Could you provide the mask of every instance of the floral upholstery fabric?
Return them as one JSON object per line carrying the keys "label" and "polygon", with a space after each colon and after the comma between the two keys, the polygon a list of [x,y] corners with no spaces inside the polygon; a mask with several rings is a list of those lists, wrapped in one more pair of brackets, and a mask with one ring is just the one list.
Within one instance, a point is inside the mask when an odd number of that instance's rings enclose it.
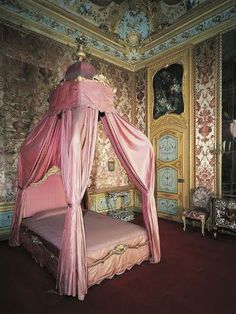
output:
{"label": "floral upholstery fabric", "polygon": [[236,231],[236,202],[234,201],[229,200],[225,199],[215,199],[215,209],[216,213],[215,220],[215,224],[217,228],[226,228],[232,231]]}
{"label": "floral upholstery fabric", "polygon": [[211,196],[210,192],[207,188],[203,187],[197,187],[194,191],[192,197],[192,204],[191,209],[187,210],[184,210],[182,214],[183,216],[189,219],[198,220],[202,222],[205,222],[209,212],[209,204]]}
{"label": "floral upholstery fabric", "polygon": [[195,220],[198,220],[202,222],[205,222],[207,214],[205,213],[207,212],[203,212],[194,210],[185,210],[187,211],[183,211],[183,215],[187,218]]}
{"label": "floral upholstery fabric", "polygon": [[192,209],[194,210],[201,211],[203,210],[208,212],[209,210],[209,202],[211,197],[210,193],[208,189],[204,187],[197,187],[194,192],[192,198]]}
{"label": "floral upholstery fabric", "polygon": [[211,195],[209,190],[207,188],[203,187],[197,187],[194,191],[192,197],[191,208],[188,210],[184,210],[182,213],[182,218],[184,225],[183,231],[184,230],[185,232],[186,228],[186,219],[197,220],[201,222],[202,235],[204,236],[205,234],[204,230],[206,221],[207,223],[208,229],[209,231],[209,219],[207,220],[209,216],[209,212]]}

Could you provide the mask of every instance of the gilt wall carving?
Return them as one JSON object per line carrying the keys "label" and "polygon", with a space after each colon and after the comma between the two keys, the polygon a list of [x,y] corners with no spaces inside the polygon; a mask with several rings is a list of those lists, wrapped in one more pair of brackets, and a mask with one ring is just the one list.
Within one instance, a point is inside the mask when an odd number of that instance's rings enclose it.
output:
{"label": "gilt wall carving", "polygon": [[[72,49],[48,39],[29,33],[24,33],[6,26],[0,25],[0,112],[0,203],[14,201],[16,181],[17,155],[20,147],[26,136],[32,128],[39,120],[44,112],[48,107],[48,96],[51,89],[61,80],[66,69],[72,62]],[[114,154],[100,125],[97,140],[96,157],[90,182],[91,187],[102,189],[105,187],[109,187],[121,185],[127,185],[128,181],[126,174],[118,162],[116,164],[115,171],[108,174],[106,161]],[[96,68],[98,73],[102,73],[108,77],[114,84],[117,88],[117,93],[115,105],[119,113],[127,119],[131,121],[130,94],[130,78],[129,73],[125,70],[117,69],[111,65],[94,58],[90,60]]]}

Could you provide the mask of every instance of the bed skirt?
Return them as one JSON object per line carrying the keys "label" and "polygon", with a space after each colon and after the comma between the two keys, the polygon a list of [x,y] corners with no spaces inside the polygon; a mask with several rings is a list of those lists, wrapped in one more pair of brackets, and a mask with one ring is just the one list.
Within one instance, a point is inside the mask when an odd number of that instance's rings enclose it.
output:
{"label": "bed skirt", "polygon": [[[132,245],[122,244],[117,245],[104,256],[98,260],[95,261],[88,258],[88,287],[99,283],[107,278],[111,278],[115,275],[121,274],[130,269],[135,265],[140,265],[144,260],[149,260],[150,254],[149,246],[147,241],[133,246]],[[32,256],[37,263],[42,267],[43,267],[57,279],[57,274],[59,255],[59,250],[23,225],[22,224],[20,231],[20,241],[22,245]]]}

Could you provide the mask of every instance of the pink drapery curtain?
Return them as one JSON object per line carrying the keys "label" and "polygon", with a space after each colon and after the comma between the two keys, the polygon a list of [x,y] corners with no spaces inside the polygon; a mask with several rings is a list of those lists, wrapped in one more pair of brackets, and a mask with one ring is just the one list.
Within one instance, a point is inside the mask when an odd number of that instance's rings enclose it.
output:
{"label": "pink drapery curtain", "polygon": [[154,181],[155,175],[154,154],[152,146],[150,142],[143,133],[121,117],[115,113],[108,113],[102,118],[102,122],[113,147],[122,165],[127,172],[130,179],[141,192],[142,196],[142,210],[146,228],[148,232],[151,255],[150,261],[154,263],[160,261],[161,254],[160,251],[160,245],[159,232],[156,208],[154,196]]}
{"label": "pink drapery curtain", "polygon": [[[151,262],[158,262],[160,258],[160,247],[157,217],[153,193],[154,185],[154,158],[151,144],[144,134],[127,122],[114,112],[113,101],[114,95],[111,88],[93,81],[86,80],[81,82],[59,85],[51,102],[50,116],[46,115],[28,137],[21,149],[18,166],[18,190],[9,243],[13,246],[19,245],[19,231],[24,205],[25,190],[31,183],[39,181],[51,166],[55,165],[61,168],[63,183],[67,200],[68,206],[60,253],[57,285],[60,293],[75,296],[82,300],[87,292],[87,273],[86,246],[81,201],[87,187],[94,156],[99,110],[106,113],[102,121],[117,155],[132,181],[142,193],[143,214],[149,237],[151,256]],[[66,97],[60,98],[61,93]],[[89,103],[93,104],[90,109]],[[72,88],[74,92],[70,93]]]}
{"label": "pink drapery curtain", "polygon": [[25,190],[31,183],[36,182],[41,179],[48,169],[54,165],[59,166],[60,162],[60,154],[58,153],[60,148],[60,131],[61,133],[60,121],[57,116],[49,116],[45,115],[35,129],[29,135],[22,146],[19,154],[18,165],[18,185],[14,212],[11,226],[11,230],[9,240],[9,245],[14,246],[20,245],[19,240],[19,230],[22,219],[24,208],[25,194]]}
{"label": "pink drapery curtain", "polygon": [[65,189],[68,205],[60,254],[58,275],[57,284],[60,294],[76,296],[81,300],[83,300],[88,288],[87,281],[87,260],[86,245],[81,202],[87,187],[92,167],[94,156],[97,131],[98,115],[98,110],[84,107],[79,107],[67,111],[62,115],[61,162],[62,177]]}

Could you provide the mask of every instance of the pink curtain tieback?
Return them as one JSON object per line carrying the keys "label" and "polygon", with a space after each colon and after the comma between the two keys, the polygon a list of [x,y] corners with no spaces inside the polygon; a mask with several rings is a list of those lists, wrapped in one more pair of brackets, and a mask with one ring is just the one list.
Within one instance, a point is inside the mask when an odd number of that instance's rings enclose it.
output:
{"label": "pink curtain tieback", "polygon": [[[67,203],[67,206],[71,208],[73,207],[73,204],[71,203]],[[75,203],[74,202],[74,207],[79,206],[79,204]]]}
{"label": "pink curtain tieback", "polygon": [[150,190],[146,191],[144,190],[142,193],[146,195],[147,197],[151,195],[153,195],[153,191]]}
{"label": "pink curtain tieback", "polygon": [[22,187],[18,185],[17,187],[19,190],[23,190],[23,188]]}

